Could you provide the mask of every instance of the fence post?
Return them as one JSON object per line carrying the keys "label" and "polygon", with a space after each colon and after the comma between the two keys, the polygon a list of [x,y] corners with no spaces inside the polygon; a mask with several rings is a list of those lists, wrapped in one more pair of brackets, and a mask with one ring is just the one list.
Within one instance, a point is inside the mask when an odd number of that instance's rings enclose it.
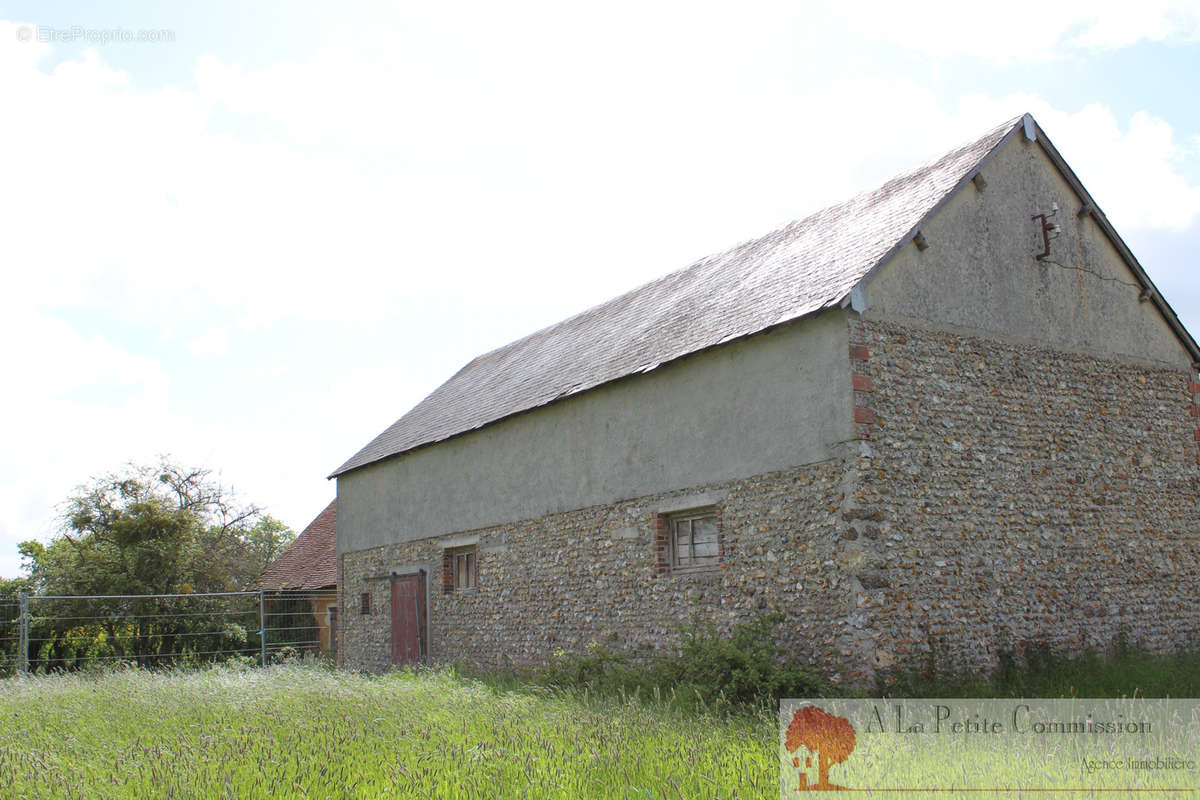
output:
{"label": "fence post", "polygon": [[29,633],[28,604],[28,595],[24,592],[18,592],[19,618],[18,670],[20,674],[28,673],[29,664],[28,659]]}
{"label": "fence post", "polygon": [[266,633],[267,631],[265,609],[265,591],[260,588],[259,593],[260,637],[261,659],[261,665],[265,667],[267,664],[267,644]]}

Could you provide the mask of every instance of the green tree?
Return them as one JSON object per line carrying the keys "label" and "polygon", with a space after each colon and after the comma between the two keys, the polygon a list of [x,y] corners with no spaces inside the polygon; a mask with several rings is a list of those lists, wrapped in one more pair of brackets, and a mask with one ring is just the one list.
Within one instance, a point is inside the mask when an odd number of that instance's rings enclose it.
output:
{"label": "green tree", "polygon": [[0,600],[7,600],[11,598],[15,599],[19,592],[27,592],[31,590],[29,577],[18,577],[11,579],[0,578]]}
{"label": "green tree", "polygon": [[[183,468],[164,458],[154,465],[129,465],[120,472],[104,475],[77,489],[65,502],[59,533],[46,545],[32,540],[20,544],[29,590],[42,595],[161,595],[235,591],[245,589],[294,538],[292,530],[251,504],[240,504],[208,469]],[[37,654],[30,654],[40,662],[69,666],[92,657],[134,657],[148,663],[169,653],[217,651],[239,638],[245,644],[245,625],[231,625],[210,637],[207,632],[215,623],[203,613],[211,602],[198,600],[187,603],[187,614],[176,610],[184,605],[174,600],[93,600],[82,614],[78,601],[38,601]]]}

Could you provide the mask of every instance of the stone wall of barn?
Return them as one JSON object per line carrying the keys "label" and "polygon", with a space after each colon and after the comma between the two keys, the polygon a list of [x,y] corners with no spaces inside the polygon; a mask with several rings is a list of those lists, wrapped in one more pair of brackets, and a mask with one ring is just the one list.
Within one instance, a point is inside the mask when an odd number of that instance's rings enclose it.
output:
{"label": "stone wall of barn", "polygon": [[[801,468],[678,492],[659,494],[445,537],[385,546],[343,555],[344,594],[350,604],[344,619],[346,667],[376,669],[388,666],[390,626],[388,603],[391,573],[423,568],[429,573],[430,656],[437,661],[461,660],[496,666],[545,662],[556,650],[581,651],[591,642],[661,647],[676,639],[679,627],[697,612],[723,628],[777,607],[791,616],[784,635],[804,658],[827,667],[843,661],[844,629],[855,612],[844,573],[838,566],[844,490],[841,458]],[[655,520],[663,513],[710,504],[719,510],[724,566],[709,573],[661,574],[655,552]],[[444,592],[441,583],[443,548],[477,538],[478,582],[473,590]],[[355,599],[365,592],[372,594],[371,614],[359,614]]]}
{"label": "stone wall of barn", "polygon": [[[668,492],[449,535],[343,554],[344,665],[379,670],[389,665],[390,575],[420,568],[428,573],[429,642],[431,659],[496,665],[541,663],[558,650],[581,651],[592,642],[665,647],[694,612],[714,620],[720,628],[773,609],[785,612],[784,643],[807,661],[847,680],[865,682],[875,668],[918,663],[933,646],[951,667],[993,665],[1000,649],[1043,638],[1068,648],[1103,647],[1120,633],[1160,651],[1189,644],[1200,630],[1200,408],[1194,376],[1179,368],[1055,350],[968,331],[932,330],[912,323],[854,317],[848,324],[855,438],[842,444],[840,456],[820,463],[678,492]],[[723,567],[701,574],[661,574],[655,554],[655,521],[662,513],[709,504],[720,510]],[[478,548],[478,584],[473,590],[444,592],[442,586],[443,550],[470,542]],[[371,595],[368,615],[358,610],[361,594]]]}
{"label": "stone wall of barn", "polygon": [[[935,331],[887,322],[851,321],[861,435],[866,445],[854,465],[853,513],[864,519],[850,548],[861,550],[860,603],[868,609],[875,664],[911,663],[935,646],[963,665],[994,663],[998,648],[1041,638],[1068,648],[1104,647],[1119,633],[1161,651],[1194,642],[1200,627],[1200,477],[1195,376],[1182,369],[1053,350],[964,332]],[[870,425],[862,425],[863,409],[869,409]]]}

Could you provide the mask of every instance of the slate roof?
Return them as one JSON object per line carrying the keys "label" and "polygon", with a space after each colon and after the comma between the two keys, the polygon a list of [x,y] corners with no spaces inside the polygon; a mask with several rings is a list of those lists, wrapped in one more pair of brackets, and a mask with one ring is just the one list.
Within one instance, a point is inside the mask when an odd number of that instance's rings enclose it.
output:
{"label": "slate roof", "polygon": [[330,478],[421,446],[437,442],[661,364],[841,304],[857,284],[904,245],[945,199],[974,175],[981,163],[1023,124],[1020,116],[926,165],[887,181],[884,185],[658,279],[550,327],[474,359],[430,395],[339,467]]}
{"label": "slate roof", "polygon": [[252,585],[252,589],[309,591],[335,586],[337,581],[336,556],[336,498],[306,527],[296,539],[263,573]]}

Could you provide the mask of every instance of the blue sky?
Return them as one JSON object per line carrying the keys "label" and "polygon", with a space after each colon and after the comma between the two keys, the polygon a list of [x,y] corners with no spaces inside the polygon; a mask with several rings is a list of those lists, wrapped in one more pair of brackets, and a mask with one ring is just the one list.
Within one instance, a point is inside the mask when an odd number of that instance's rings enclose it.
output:
{"label": "blue sky", "polygon": [[[162,454],[216,469],[239,493],[299,529],[322,509],[335,491],[324,476],[470,358],[657,276],[868,187],[1024,111],[1033,112],[1193,332],[1200,329],[1200,101],[1200,14],[1194,2],[1069,2],[1005,11],[962,4],[814,3],[611,3],[584,9],[560,3],[338,4],[288,3],[13,3],[0,1],[0,134],[6,177],[0,184],[7,288],[0,300],[0,367],[10,379],[0,431],[0,576],[17,574],[16,541],[54,535],[58,503],[88,477]],[[115,30],[160,32],[156,41],[102,41]]]}

